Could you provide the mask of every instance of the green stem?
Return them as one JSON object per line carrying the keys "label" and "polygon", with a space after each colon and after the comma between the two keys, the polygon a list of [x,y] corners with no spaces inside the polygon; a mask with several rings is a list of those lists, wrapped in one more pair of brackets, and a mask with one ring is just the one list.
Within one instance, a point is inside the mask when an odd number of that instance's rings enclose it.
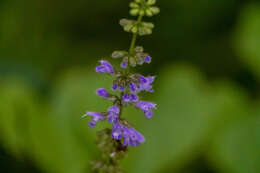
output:
{"label": "green stem", "polygon": [[[129,50],[130,55],[132,52],[133,52],[137,38],[138,33],[134,33],[132,39]],[[138,24],[142,21],[143,15],[139,15],[137,20],[137,24]]]}
{"label": "green stem", "polygon": [[[133,53],[135,46],[137,38],[138,32],[137,30],[137,33],[134,33],[132,38],[129,50],[129,53],[130,55],[133,54]],[[143,16],[144,15],[139,15],[137,21],[137,25],[141,23]],[[129,61],[129,57],[128,59],[128,64],[127,68],[125,72],[127,73],[125,74],[128,74],[130,70],[128,69],[130,68]]]}

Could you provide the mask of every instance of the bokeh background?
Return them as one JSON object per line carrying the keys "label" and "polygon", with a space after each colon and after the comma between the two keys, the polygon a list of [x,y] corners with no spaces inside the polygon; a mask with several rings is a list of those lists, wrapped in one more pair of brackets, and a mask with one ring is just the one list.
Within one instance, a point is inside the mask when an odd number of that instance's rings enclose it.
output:
{"label": "bokeh background", "polygon": [[[157,75],[154,94],[149,94],[146,98],[155,102],[159,105],[152,120],[146,120],[142,112],[129,107],[124,114],[146,138],[146,143],[137,148],[131,148],[129,154],[122,164],[127,173],[260,173],[260,167],[260,16],[260,1],[254,0],[157,0],[162,12],[151,20],[157,25],[152,36],[146,36],[138,39],[138,44],[143,45],[153,58],[152,64],[135,69],[147,75]],[[124,32],[118,23],[119,19],[128,17],[128,0],[122,0],[4,0],[0,0],[0,169],[0,173],[90,173],[90,161],[99,157],[99,153],[95,145],[95,132],[104,126],[100,125],[94,130],[90,130],[87,124],[88,120],[79,118],[86,110],[97,111],[105,111],[110,104],[94,95],[97,87],[111,88],[112,79],[93,72],[99,58],[108,58],[114,50],[128,49],[131,35]]]}

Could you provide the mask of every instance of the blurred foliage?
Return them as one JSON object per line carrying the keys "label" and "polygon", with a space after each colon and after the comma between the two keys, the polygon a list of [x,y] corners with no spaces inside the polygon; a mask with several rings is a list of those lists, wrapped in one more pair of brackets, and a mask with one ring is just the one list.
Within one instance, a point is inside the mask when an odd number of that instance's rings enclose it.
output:
{"label": "blurred foliage", "polygon": [[[146,137],[146,143],[137,148],[131,148],[123,164],[127,173],[167,173],[171,172],[182,173],[194,172],[207,173],[260,173],[260,102],[259,98],[260,64],[260,5],[257,1],[229,0],[199,0],[194,2],[179,0],[165,0],[158,3],[161,9],[160,15],[155,18],[156,27],[153,36],[139,40],[153,57],[152,67],[145,66],[136,70],[158,75],[155,85],[156,92],[148,98],[159,104],[153,120],[146,120],[142,112],[131,107],[123,113]],[[118,23],[120,18],[128,16],[128,2],[119,0],[107,1],[73,0],[75,1],[47,0],[34,1],[30,0],[1,0],[0,5],[0,107],[0,172],[14,172],[83,173],[90,172],[90,161],[99,158],[99,153],[95,144],[95,131],[110,125],[106,123],[100,124],[93,130],[89,129],[87,120],[79,119],[87,110],[106,110],[110,104],[95,96],[95,89],[99,87],[111,88],[112,79],[94,73],[94,68],[98,59],[111,54],[113,50],[127,49],[130,37],[122,31]],[[20,167],[18,163],[31,166]]]}

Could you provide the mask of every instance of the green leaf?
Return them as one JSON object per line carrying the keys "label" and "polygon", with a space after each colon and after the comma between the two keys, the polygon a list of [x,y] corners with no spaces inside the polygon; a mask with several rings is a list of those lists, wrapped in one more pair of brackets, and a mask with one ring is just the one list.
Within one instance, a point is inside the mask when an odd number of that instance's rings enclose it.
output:
{"label": "green leaf", "polygon": [[99,88],[105,88],[110,92],[113,80],[107,75],[103,74],[99,74],[92,72],[94,68],[87,68],[85,69],[75,69],[68,72],[64,74],[63,78],[59,80],[54,90],[51,105],[51,109],[55,119],[60,127],[67,126],[66,133],[72,137],[71,141],[72,140],[76,141],[79,145],[85,148],[85,152],[90,153],[93,160],[96,153],[97,155],[97,148],[95,144],[96,135],[96,131],[103,128],[108,123],[98,123],[95,129],[89,129],[88,122],[90,121],[89,117],[82,119],[81,120],[81,116],[87,111],[100,112],[107,112],[108,107],[112,105],[112,102],[99,97],[96,94],[96,90]]}
{"label": "green leaf", "polygon": [[228,124],[236,114],[232,115],[231,117],[227,118],[232,111],[237,112],[245,106],[247,101],[239,101],[242,100],[246,100],[244,94],[240,94],[241,90],[231,87],[222,87],[230,84],[222,83],[218,84],[216,88],[209,87],[198,72],[187,66],[175,66],[173,67],[168,67],[166,71],[160,74],[164,76],[162,79],[158,78],[158,85],[161,85],[156,89],[157,95],[155,103],[158,103],[158,109],[155,113],[153,118],[145,123],[143,133],[146,138],[146,143],[138,148],[139,153],[136,153],[136,160],[133,159],[133,168],[128,171],[131,172],[148,172],[152,173],[159,172],[166,172],[169,170],[176,170],[184,166],[186,162],[190,161],[196,157],[199,151],[207,149],[203,146],[216,134],[216,131],[220,130],[223,126],[223,122],[220,120],[226,120]]}
{"label": "green leaf", "polygon": [[88,167],[90,161],[88,157],[91,150],[88,146],[79,145],[77,141],[69,132],[69,126],[66,124],[61,124],[59,119],[52,115],[47,105],[40,100],[38,100],[33,89],[29,87],[19,80],[9,79],[5,81],[6,84],[1,86],[1,100],[0,104],[2,109],[0,111],[0,135],[1,133],[0,139],[4,144],[5,147],[13,154],[17,156],[21,156],[21,154],[32,157],[34,162],[39,166],[39,168],[47,172],[59,173],[84,172]]}
{"label": "green leaf", "polygon": [[27,131],[28,129],[28,116],[33,115],[38,111],[35,102],[33,95],[33,91],[30,87],[26,86],[22,80],[12,79],[1,81],[2,83],[0,90],[1,90],[0,97],[1,97],[0,104],[1,109],[0,110],[0,139],[6,149],[7,149],[13,154],[17,156],[22,156],[20,155],[26,153],[26,149],[30,148],[30,142],[28,139]]}
{"label": "green leaf", "polygon": [[211,159],[213,164],[222,172],[233,173],[256,172],[260,172],[259,158],[260,154],[259,145],[260,147],[260,111],[253,113],[257,116],[252,116],[252,114],[248,113],[245,118],[235,122],[219,135],[214,141],[212,149],[209,155]]}
{"label": "green leaf", "polygon": [[240,18],[237,33],[236,31],[235,43],[238,54],[245,63],[249,65],[259,78],[260,78],[260,47],[259,49],[260,41],[260,19],[259,21],[260,15],[260,4],[252,4],[246,8],[243,12]]}

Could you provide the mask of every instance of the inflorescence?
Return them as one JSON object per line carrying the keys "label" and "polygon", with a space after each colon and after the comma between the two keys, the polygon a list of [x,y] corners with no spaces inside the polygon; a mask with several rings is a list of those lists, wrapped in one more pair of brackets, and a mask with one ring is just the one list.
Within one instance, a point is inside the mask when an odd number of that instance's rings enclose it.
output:
{"label": "inflorescence", "polygon": [[147,76],[147,77],[137,73],[130,73],[130,68],[138,65],[149,64],[152,60],[151,56],[145,52],[142,46],[135,46],[137,36],[150,35],[154,27],[153,23],[147,22],[143,22],[142,20],[144,16],[150,17],[159,13],[159,8],[155,6],[156,0],[136,0],[130,3],[130,14],[134,16],[138,16],[137,20],[121,19],[120,24],[125,31],[133,33],[133,36],[130,47],[128,51],[114,51],[111,56],[113,59],[121,59],[120,68],[116,68],[111,65],[109,61],[105,60],[100,60],[98,65],[95,70],[97,73],[108,74],[114,77],[113,85],[110,87],[112,92],[119,93],[114,91],[119,91],[120,94],[113,94],[104,88],[97,89],[96,94],[101,97],[113,102],[112,106],[108,108],[107,112],[88,112],[82,117],[93,117],[89,123],[90,128],[94,128],[98,122],[107,120],[108,122],[112,124],[112,130],[108,130],[113,140],[118,143],[123,147],[132,146],[137,146],[145,141],[144,136],[130,125],[128,121],[122,117],[122,111],[124,107],[131,105],[144,112],[147,119],[152,118],[153,114],[153,109],[156,108],[156,104],[148,101],[141,100],[139,94],[141,92],[154,92],[152,85],[155,79],[155,76]]}

